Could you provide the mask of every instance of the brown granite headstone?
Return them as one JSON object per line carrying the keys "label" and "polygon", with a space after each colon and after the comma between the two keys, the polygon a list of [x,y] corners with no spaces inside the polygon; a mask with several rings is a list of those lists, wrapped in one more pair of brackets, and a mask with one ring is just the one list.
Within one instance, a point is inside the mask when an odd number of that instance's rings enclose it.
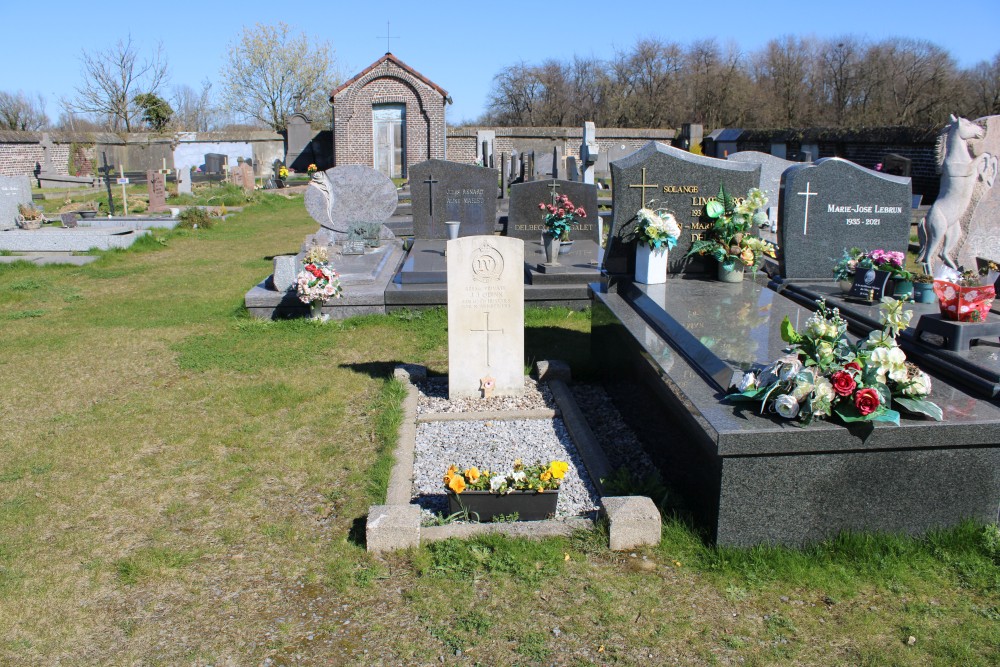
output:
{"label": "brown granite headstone", "polygon": [[148,210],[151,212],[161,212],[166,210],[166,205],[165,174],[152,170],[147,170],[147,181],[149,200]]}
{"label": "brown granite headstone", "polygon": [[248,165],[246,162],[241,162],[238,167],[238,172],[242,188],[247,195],[252,194],[255,188],[255,179],[252,166]]}

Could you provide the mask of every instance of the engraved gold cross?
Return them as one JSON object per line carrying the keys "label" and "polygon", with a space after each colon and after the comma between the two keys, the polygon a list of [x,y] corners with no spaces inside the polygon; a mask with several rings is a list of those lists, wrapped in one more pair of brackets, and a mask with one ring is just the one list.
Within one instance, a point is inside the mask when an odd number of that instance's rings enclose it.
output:
{"label": "engraved gold cross", "polygon": [[646,208],[645,190],[651,188],[655,189],[659,188],[659,184],[646,184],[646,169],[644,166],[641,170],[641,184],[631,184],[627,187],[632,188],[640,189],[641,195],[641,208]]}

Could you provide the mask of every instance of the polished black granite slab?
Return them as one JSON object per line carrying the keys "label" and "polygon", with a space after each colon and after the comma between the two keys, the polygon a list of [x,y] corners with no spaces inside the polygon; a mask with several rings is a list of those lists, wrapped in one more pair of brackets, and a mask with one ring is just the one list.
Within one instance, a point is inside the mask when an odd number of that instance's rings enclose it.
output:
{"label": "polished black granite slab", "polygon": [[733,371],[771,361],[785,351],[779,324],[785,315],[801,327],[812,310],[767,288],[763,281],[731,285],[702,279],[674,279],[661,286],[639,286],[626,281],[612,287],[594,284],[592,347],[607,380],[627,386],[644,399],[654,398],[659,410],[638,417],[639,422],[663,419],[663,427],[647,430],[647,445],[664,460],[664,473],[703,514],[718,544],[746,546],[761,543],[801,544],[828,537],[842,530],[872,530],[917,533],[970,518],[995,522],[1000,501],[1000,408],[930,370],[934,383],[932,398],[944,410],[945,422],[903,417],[900,425],[816,423],[807,427],[722,400]]}

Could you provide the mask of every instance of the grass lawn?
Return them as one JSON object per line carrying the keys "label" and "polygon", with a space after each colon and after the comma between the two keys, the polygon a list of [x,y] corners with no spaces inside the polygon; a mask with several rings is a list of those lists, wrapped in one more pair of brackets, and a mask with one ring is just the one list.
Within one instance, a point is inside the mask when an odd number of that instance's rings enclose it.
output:
{"label": "grass lawn", "polygon": [[[415,362],[446,372],[446,317],[441,310],[316,325],[303,321],[260,323],[245,316],[242,295],[270,272],[272,255],[292,253],[315,227],[298,198],[260,195],[260,202],[210,229],[156,234],[131,251],[111,252],[87,267],[0,266],[0,638],[0,664],[135,665],[325,665],[338,664],[627,665],[691,664],[988,665],[1000,664],[1000,536],[994,527],[968,525],[921,540],[852,535],[802,551],[764,549],[740,551],[711,549],[682,519],[668,518],[661,547],[629,553],[609,553],[601,533],[535,542],[488,537],[466,542],[449,541],[381,559],[368,557],[360,541],[366,509],[384,493],[403,389],[389,378],[394,362]],[[527,313],[527,364],[538,358],[567,358],[578,377],[588,374],[588,314],[556,310]]]}

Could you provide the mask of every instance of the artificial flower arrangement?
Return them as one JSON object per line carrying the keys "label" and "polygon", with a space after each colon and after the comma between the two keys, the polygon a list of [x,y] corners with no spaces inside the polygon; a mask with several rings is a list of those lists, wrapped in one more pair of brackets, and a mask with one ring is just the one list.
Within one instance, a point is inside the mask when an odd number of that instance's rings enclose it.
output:
{"label": "artificial flower arrangement", "polygon": [[541,202],[538,206],[539,210],[547,212],[545,218],[546,234],[563,241],[568,241],[572,225],[579,224],[578,217],[582,219],[587,217],[585,209],[576,206],[567,195],[558,195],[552,203]]}
{"label": "artificial flower arrangement", "polygon": [[686,256],[699,255],[711,255],[728,271],[739,270],[743,265],[755,271],[763,264],[765,257],[776,257],[774,245],[752,234],[753,229],[770,226],[764,208],[768,201],[766,195],[759,188],[752,188],[741,202],[727,194],[723,184],[716,198],[708,201],[705,207],[705,214],[715,222],[706,239],[695,241]]}
{"label": "artificial flower arrangement", "polygon": [[681,232],[680,228],[673,214],[665,209],[657,209],[641,208],[637,214],[638,223],[636,229],[638,244],[647,245],[651,249],[658,250],[663,247],[670,251],[676,244]]}
{"label": "artificial flower arrangement", "polygon": [[836,308],[829,310],[823,300],[817,302],[818,308],[807,321],[803,332],[796,331],[786,315],[781,327],[782,339],[790,344],[790,353],[757,372],[746,372],[727,399],[738,402],[761,402],[761,412],[769,410],[786,419],[797,419],[808,425],[813,420],[835,416],[845,423],[864,421],[883,421],[899,425],[899,409],[942,420],[941,408],[927,398],[931,391],[931,378],[909,361],[895,339],[908,325],[913,313],[903,308],[904,302],[883,296],[880,312],[881,330],[872,331],[868,338],[852,345],[846,337],[847,324]]}
{"label": "artificial flower arrangement", "polygon": [[281,179],[287,179],[289,175],[289,170],[285,165],[281,165],[278,170],[278,177]]}
{"label": "artificial flower arrangement", "polygon": [[987,262],[978,270],[956,270],[943,265],[935,275],[933,288],[938,299],[940,311],[943,317],[950,320],[962,322],[981,322],[986,319],[996,295],[995,283],[1000,275],[1000,268],[995,262]]}
{"label": "artificial flower arrangement", "polygon": [[875,249],[864,254],[860,259],[858,263],[858,267],[863,268],[872,268],[876,270],[888,272],[894,280],[909,281],[913,280],[913,274],[905,269],[905,253],[896,251],[887,251],[883,249]]}
{"label": "artificial flower arrangement", "polygon": [[853,282],[856,271],[859,263],[866,254],[864,250],[854,247],[849,250],[845,249],[841,258],[835,265],[833,269],[834,280]]}
{"label": "artificial flower arrangement", "polygon": [[322,304],[332,298],[340,298],[342,294],[342,288],[338,274],[328,262],[328,249],[324,246],[312,245],[305,255],[303,270],[298,273],[296,282],[298,298],[304,303],[309,304],[318,303]]}
{"label": "artificial flower arrangement", "polygon": [[311,176],[318,170],[317,166],[314,164],[309,164],[307,168],[307,173],[310,177]]}
{"label": "artificial flower arrangement", "polygon": [[505,475],[472,467],[462,470],[457,465],[451,465],[447,470],[443,479],[446,489],[455,494],[460,494],[465,491],[489,491],[498,495],[504,495],[519,491],[534,491],[541,492],[558,489],[568,470],[568,463],[554,459],[546,466],[539,462],[526,467],[518,458],[514,463],[512,472]]}

